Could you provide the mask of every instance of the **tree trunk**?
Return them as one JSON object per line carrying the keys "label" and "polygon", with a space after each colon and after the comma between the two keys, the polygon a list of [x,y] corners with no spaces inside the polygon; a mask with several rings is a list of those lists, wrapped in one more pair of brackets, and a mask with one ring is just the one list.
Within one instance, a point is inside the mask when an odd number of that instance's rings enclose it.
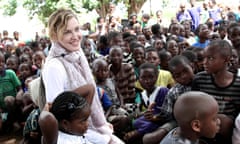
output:
{"label": "tree trunk", "polygon": [[96,10],[97,12],[100,16],[105,18],[108,12],[108,7],[109,3],[107,2],[105,1],[107,0],[99,0],[99,4],[100,3],[98,8]]}
{"label": "tree trunk", "polygon": [[128,14],[128,18],[131,14],[134,14],[132,13],[138,14],[142,6],[146,1],[147,0],[129,0]]}

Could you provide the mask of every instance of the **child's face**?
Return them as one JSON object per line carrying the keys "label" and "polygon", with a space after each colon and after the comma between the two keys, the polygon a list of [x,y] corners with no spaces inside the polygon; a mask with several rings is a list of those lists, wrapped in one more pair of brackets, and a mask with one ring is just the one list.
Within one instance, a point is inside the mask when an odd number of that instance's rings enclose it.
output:
{"label": "child's face", "polygon": [[176,42],[177,41],[170,41],[168,44],[167,50],[171,53],[172,56],[175,56],[179,54],[179,50],[178,45]]}
{"label": "child's face", "polygon": [[172,57],[171,53],[167,52],[166,53],[166,58],[162,60],[161,61],[161,65],[160,63],[161,69],[168,70],[169,69],[168,64],[168,63]]}
{"label": "child's face", "polygon": [[122,61],[123,55],[121,48],[115,48],[111,51],[110,52],[109,57],[112,64],[113,65],[121,65]]}
{"label": "child's face", "polygon": [[164,46],[163,41],[159,39],[157,39],[156,41],[155,39],[155,43],[154,48],[158,51],[162,50]]}
{"label": "child's face", "polygon": [[136,63],[138,65],[142,64],[144,61],[145,60],[144,51],[142,47],[137,47],[139,48],[134,48],[133,53],[133,55],[132,56]]}
{"label": "child's face", "polygon": [[236,49],[232,49],[232,55],[230,60],[231,64],[231,66],[230,67],[234,69],[237,69],[239,65],[238,66],[239,62],[239,57],[237,53]]}
{"label": "child's face", "polygon": [[7,59],[7,62],[6,63],[7,69],[11,69],[15,71],[19,68],[18,67],[17,61],[11,58]]}
{"label": "child's face", "polygon": [[43,61],[43,57],[45,57],[39,54],[35,54],[37,55],[34,55],[33,60],[33,64],[37,66],[38,68],[42,68],[41,67]]}
{"label": "child's face", "polygon": [[87,107],[83,109],[75,112],[79,113],[77,117],[70,121],[69,121],[68,125],[68,129],[72,131],[71,132],[72,134],[81,136],[87,131],[88,127],[88,118],[90,115],[91,111],[89,107]]}
{"label": "child's face", "polygon": [[232,28],[232,29],[229,34],[229,38],[231,41],[234,47],[234,48],[239,49],[240,47],[240,27],[239,26],[237,27]]}
{"label": "child's face", "polygon": [[199,37],[203,38],[207,38],[208,39],[210,35],[210,32],[207,25],[204,24],[204,26],[203,24],[199,30]]}
{"label": "child's face", "polygon": [[146,53],[146,61],[155,65],[156,66],[158,66],[160,64],[160,60],[158,55],[156,51],[150,51]]}
{"label": "child's face", "polygon": [[144,47],[146,40],[146,39],[144,35],[139,35],[137,38],[137,39]]}
{"label": "child's face", "polygon": [[31,63],[31,60],[29,56],[25,55],[21,58],[21,63]]}
{"label": "child's face", "polygon": [[157,78],[158,74],[155,73],[153,69],[149,68],[145,68],[147,69],[141,69],[140,72],[139,77],[139,81],[142,87],[148,91],[152,90],[154,88]]}
{"label": "child's face", "polygon": [[227,57],[222,56],[214,47],[206,47],[205,51],[204,55],[205,53],[204,62],[204,68],[206,72],[214,74],[225,69],[229,61],[228,59],[227,61]]}
{"label": "child's face", "polygon": [[213,103],[210,108],[208,113],[206,115],[205,113],[204,119],[203,117],[200,121],[201,125],[200,131],[200,135],[204,137],[210,138],[214,138],[217,132],[218,134],[220,127],[220,119],[218,117],[218,107],[217,103]]}
{"label": "child's face", "polygon": [[175,35],[179,35],[180,31],[180,28],[178,24],[173,24],[171,28],[170,33]]}
{"label": "child's face", "polygon": [[94,74],[97,80],[99,81],[103,81],[107,79],[109,72],[107,63],[100,62],[95,65],[97,67],[93,68],[93,70]]}
{"label": "child's face", "polygon": [[204,71],[204,51],[201,51],[197,52],[197,63],[196,61],[197,65],[197,68],[198,72],[203,71]]}
{"label": "child's face", "polygon": [[182,61],[182,63],[174,67],[171,67],[171,71],[173,76],[175,80],[175,81],[183,85],[187,85],[191,84],[192,81],[194,77],[194,73],[192,67],[188,64]]}
{"label": "child's face", "polygon": [[22,64],[22,66],[21,64],[19,68],[20,74],[20,75],[24,77],[24,78],[28,78],[26,77],[31,76],[31,71],[28,65],[26,64]]}

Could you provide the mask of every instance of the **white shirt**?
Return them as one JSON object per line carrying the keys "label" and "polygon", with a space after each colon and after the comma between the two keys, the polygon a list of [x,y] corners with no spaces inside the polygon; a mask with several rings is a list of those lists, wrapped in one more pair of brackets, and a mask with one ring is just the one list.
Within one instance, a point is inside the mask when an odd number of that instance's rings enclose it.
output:
{"label": "white shirt", "polygon": [[235,127],[233,131],[232,140],[232,144],[240,144],[240,113],[235,120]]}
{"label": "white shirt", "polygon": [[83,136],[72,135],[65,133],[64,133],[60,131],[58,133],[58,139],[57,144],[93,144],[91,143]]}

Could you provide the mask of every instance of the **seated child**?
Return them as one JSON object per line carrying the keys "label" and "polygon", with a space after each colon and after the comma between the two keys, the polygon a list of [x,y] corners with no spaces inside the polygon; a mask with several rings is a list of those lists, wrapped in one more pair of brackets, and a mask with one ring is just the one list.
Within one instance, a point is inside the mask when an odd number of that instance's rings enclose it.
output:
{"label": "seated child", "polygon": [[141,104],[146,110],[148,107],[148,110],[144,112],[144,115],[136,119],[133,125],[136,130],[129,132],[125,135],[125,140],[128,140],[138,138],[142,136],[147,133],[151,132],[157,129],[161,124],[157,118],[156,119],[156,114],[158,114],[161,110],[162,105],[166,95],[168,91],[168,88],[159,86],[155,86],[156,81],[158,76],[158,71],[157,66],[154,65],[150,63],[145,63],[140,66],[139,70],[140,74],[139,80],[141,84],[145,90],[141,93]]}
{"label": "seated child", "polygon": [[179,55],[174,57],[169,61],[169,69],[172,74],[175,81],[177,82],[168,92],[163,103],[162,108],[163,111],[156,116],[160,119],[163,120],[162,123],[166,123],[160,127],[155,131],[151,133],[144,135],[143,139],[144,143],[146,141],[150,143],[159,143],[167,133],[171,130],[176,127],[176,122],[173,117],[173,108],[174,104],[180,95],[186,92],[191,90],[191,84],[193,80],[194,76],[194,71],[192,63],[184,56]]}
{"label": "seated child", "polygon": [[[40,127],[43,133],[43,142],[47,143],[47,144],[51,143],[64,144],[78,143],[79,144],[90,144],[90,142],[85,138],[84,134],[88,129],[88,118],[90,115],[91,111],[90,106],[86,99],[83,97],[74,92],[73,92],[67,91],[69,92],[64,92],[59,95],[54,101],[50,110],[54,117],[48,112],[47,111],[43,111],[40,116],[40,120],[39,121]],[[53,125],[50,129],[46,127],[47,122],[48,121],[44,121],[50,119],[50,121]],[[55,131],[58,126],[58,132]],[[51,131],[52,133],[49,132]]]}
{"label": "seated child", "polygon": [[177,100],[174,106],[174,116],[176,119],[179,126],[168,133],[168,135],[162,140],[160,144],[175,144],[200,143],[200,137],[214,138],[217,132],[219,131],[220,127],[220,120],[217,115],[218,113],[218,104],[215,99],[211,96],[203,92],[191,91],[192,92],[187,92],[181,95]]}

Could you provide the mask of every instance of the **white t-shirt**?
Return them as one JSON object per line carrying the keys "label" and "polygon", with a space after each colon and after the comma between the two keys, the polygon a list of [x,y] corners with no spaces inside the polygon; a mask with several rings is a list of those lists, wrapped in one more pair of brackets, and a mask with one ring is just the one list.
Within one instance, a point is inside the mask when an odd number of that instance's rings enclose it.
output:
{"label": "white t-shirt", "polygon": [[46,101],[50,103],[52,103],[57,96],[61,93],[67,90],[70,90],[66,88],[67,84],[67,74],[65,68],[62,63],[61,61],[56,58],[53,58],[46,62],[46,63],[42,72],[43,74],[43,79],[45,87],[46,97]]}
{"label": "white t-shirt", "polygon": [[64,133],[60,131],[58,133],[58,139],[57,144],[93,144],[91,143],[83,136],[72,135],[65,133]]}

